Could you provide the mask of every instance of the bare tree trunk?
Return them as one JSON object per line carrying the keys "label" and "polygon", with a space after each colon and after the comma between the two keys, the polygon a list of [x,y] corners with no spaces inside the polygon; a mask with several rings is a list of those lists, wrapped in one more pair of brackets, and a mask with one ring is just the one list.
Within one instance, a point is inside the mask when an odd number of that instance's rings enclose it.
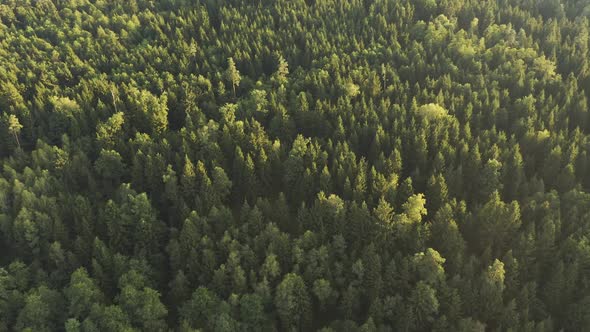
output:
{"label": "bare tree trunk", "polygon": [[14,132],[14,136],[17,143],[17,145],[19,149],[21,148],[19,139],[17,134],[15,133]]}
{"label": "bare tree trunk", "polygon": [[115,94],[113,89],[111,89],[111,93],[113,101],[114,109],[115,107],[115,112],[118,112],[116,102]]}

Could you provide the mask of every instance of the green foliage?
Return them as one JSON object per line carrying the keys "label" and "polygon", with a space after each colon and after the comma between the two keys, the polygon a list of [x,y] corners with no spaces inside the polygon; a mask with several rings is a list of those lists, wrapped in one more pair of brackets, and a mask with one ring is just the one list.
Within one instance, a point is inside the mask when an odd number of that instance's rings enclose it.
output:
{"label": "green foliage", "polygon": [[151,331],[164,331],[166,324],[164,320],[168,310],[165,307],[160,301],[160,294],[156,291],[150,288],[146,287],[142,289],[138,289],[133,286],[124,286],[119,297],[119,302],[123,311],[129,315],[131,323],[142,330]]}
{"label": "green foliage", "polygon": [[289,272],[277,287],[275,298],[275,303],[282,326],[285,330],[290,330],[293,328],[299,330],[308,328],[311,321],[311,307],[310,298],[303,280],[300,276]]}
{"label": "green foliage", "polygon": [[447,116],[448,111],[438,104],[431,103],[429,104],[423,105],[418,108],[417,113],[419,116],[427,119],[430,120],[438,119]]}
{"label": "green foliage", "polygon": [[48,288],[44,286],[41,286],[29,292],[25,299],[24,305],[19,314],[14,328],[21,330],[44,331],[53,331],[57,329],[63,318],[63,313],[59,311],[63,306],[63,298],[59,292]]}
{"label": "green foliage", "polygon": [[105,123],[99,123],[96,130],[96,138],[98,142],[102,147],[107,148],[113,148],[122,138],[122,133],[124,122],[124,114],[121,112],[113,114]]}
{"label": "green foliage", "polygon": [[402,207],[406,216],[409,218],[409,222],[416,223],[420,223],[424,215],[427,215],[427,211],[425,207],[426,201],[423,194],[416,194],[418,195],[413,195],[409,197],[406,203],[404,203]]}
{"label": "green foliage", "polygon": [[13,135],[16,141],[20,148],[20,142],[18,138],[18,136],[23,127],[23,126],[19,121],[18,117],[13,114],[10,114],[8,118],[8,132]]}
{"label": "green foliage", "polygon": [[98,305],[104,300],[100,289],[96,286],[94,281],[89,276],[87,272],[84,268],[80,268],[72,273],[69,285],[64,290],[64,294],[68,302],[68,317],[82,321],[87,317],[88,317],[94,305]]}
{"label": "green foliage", "polygon": [[236,95],[236,86],[238,86],[239,85],[241,80],[241,76],[239,72],[236,67],[235,63],[232,57],[228,57],[228,62],[226,74],[227,79],[230,83],[233,89],[234,98]]}
{"label": "green foliage", "polygon": [[585,331],[590,323],[590,244],[590,112],[589,4],[578,0],[257,1],[35,1],[21,0],[0,3],[0,331],[532,331]]}

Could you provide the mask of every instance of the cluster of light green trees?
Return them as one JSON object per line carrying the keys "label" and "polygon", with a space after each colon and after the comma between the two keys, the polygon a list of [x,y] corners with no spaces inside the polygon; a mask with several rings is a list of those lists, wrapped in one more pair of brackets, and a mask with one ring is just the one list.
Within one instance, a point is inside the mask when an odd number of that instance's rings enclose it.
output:
{"label": "cluster of light green trees", "polygon": [[590,327],[590,72],[589,31],[590,5],[584,0],[220,0],[216,1],[6,0],[0,7],[0,331],[420,331],[582,331]]}

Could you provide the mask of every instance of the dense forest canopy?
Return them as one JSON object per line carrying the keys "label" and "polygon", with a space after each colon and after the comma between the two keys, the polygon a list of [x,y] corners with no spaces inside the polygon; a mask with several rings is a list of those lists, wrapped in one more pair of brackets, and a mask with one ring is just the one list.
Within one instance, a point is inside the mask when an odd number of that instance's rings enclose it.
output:
{"label": "dense forest canopy", "polygon": [[0,12],[0,331],[584,331],[590,328],[590,72],[589,34],[590,4],[587,0],[135,0],[2,0]]}

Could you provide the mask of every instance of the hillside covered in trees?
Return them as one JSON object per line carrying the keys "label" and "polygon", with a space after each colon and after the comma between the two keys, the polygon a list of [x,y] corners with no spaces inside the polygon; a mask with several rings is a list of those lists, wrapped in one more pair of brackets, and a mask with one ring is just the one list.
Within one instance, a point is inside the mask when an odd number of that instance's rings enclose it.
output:
{"label": "hillside covered in trees", "polygon": [[585,0],[81,0],[0,0],[0,331],[384,331],[588,331],[590,327],[590,3]]}

